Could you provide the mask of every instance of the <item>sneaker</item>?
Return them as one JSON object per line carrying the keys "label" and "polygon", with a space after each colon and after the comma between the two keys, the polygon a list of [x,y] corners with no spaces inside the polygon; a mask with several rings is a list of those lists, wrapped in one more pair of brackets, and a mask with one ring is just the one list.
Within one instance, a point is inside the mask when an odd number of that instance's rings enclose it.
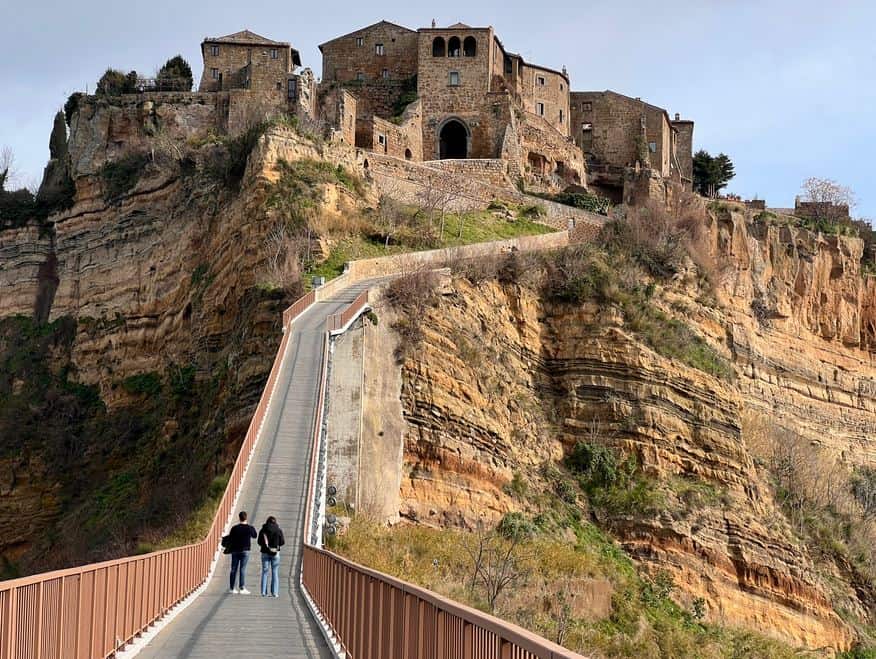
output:
{"label": "sneaker", "polygon": [[273,594],[272,597],[277,598],[279,598],[279,594]]}
{"label": "sneaker", "polygon": [[233,588],[232,588],[227,592],[230,594],[236,594],[237,592],[238,591]]}
{"label": "sneaker", "polygon": [[239,590],[239,594],[247,595],[251,594],[249,593],[251,592],[244,588],[243,588]]}

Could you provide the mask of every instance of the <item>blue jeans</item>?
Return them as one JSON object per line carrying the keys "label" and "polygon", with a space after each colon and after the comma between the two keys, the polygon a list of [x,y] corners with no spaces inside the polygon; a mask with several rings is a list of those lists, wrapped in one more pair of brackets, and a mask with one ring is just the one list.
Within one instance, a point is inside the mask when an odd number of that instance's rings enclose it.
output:
{"label": "blue jeans", "polygon": [[279,570],[280,558],[279,553],[275,554],[261,554],[262,565],[261,580],[261,594],[264,596],[268,594],[268,575],[270,570],[271,578],[271,590],[270,594],[274,596],[278,596],[279,584]]}
{"label": "blue jeans", "polygon": [[239,569],[239,589],[244,589],[245,585],[245,572],[249,557],[249,552],[245,551],[241,552],[232,552],[231,557],[230,589],[235,589],[235,578],[237,575]]}

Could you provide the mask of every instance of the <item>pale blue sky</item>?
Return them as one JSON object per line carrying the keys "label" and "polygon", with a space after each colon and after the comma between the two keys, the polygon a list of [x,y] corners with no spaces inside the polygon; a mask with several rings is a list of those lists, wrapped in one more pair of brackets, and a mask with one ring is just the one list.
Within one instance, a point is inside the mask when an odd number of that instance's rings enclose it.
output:
{"label": "pale blue sky", "polygon": [[611,89],[644,99],[695,120],[695,147],[730,154],[738,174],[728,189],[746,197],[759,196],[774,206],[791,206],[804,177],[827,176],[855,189],[859,202],[857,215],[876,218],[876,192],[873,188],[870,158],[876,158],[876,36],[876,3],[859,0],[768,0],[558,1],[433,2],[424,10],[400,1],[291,3],[217,0],[189,5],[178,0],[53,2],[0,0],[0,144],[13,147],[23,184],[38,178],[48,155],[48,139],[53,115],[71,91],[90,89],[107,66],[149,74],[177,51],[189,60],[198,77],[201,67],[199,44],[203,37],[221,35],[247,28],[271,38],[289,41],[301,51],[303,63],[322,74],[317,44],[384,18],[413,28],[460,21],[473,25],[493,25],[506,47],[531,60],[556,69],[566,64],[575,90]]}

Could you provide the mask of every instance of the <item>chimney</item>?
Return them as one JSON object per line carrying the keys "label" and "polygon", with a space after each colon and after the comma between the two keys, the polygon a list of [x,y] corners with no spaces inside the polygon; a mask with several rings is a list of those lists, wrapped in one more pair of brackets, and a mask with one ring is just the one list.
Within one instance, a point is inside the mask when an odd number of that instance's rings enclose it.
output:
{"label": "chimney", "polygon": [[680,120],[680,113],[675,113],[675,120],[678,121]]}

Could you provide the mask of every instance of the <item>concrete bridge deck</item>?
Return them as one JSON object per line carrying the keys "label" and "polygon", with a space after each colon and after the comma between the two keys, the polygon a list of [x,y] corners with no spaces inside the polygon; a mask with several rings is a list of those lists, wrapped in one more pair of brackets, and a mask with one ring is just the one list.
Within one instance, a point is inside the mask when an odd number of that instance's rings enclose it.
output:
{"label": "concrete bridge deck", "polygon": [[331,653],[298,588],[305,506],[314,418],[322,363],[322,349],[326,317],[341,311],[374,282],[361,282],[342,291],[328,300],[315,303],[293,323],[285,362],[278,378],[275,397],[269,408],[261,436],[242,487],[237,509],[248,511],[251,522],[258,530],[268,515],[274,515],[284,532],[286,544],[281,553],[280,598],[260,597],[260,554],[254,543],[246,573],[247,595],[229,594],[229,557],[222,557],[204,592],[153,638],[136,656],[150,659],[240,657],[254,656],[260,659],[299,657],[330,657]]}

